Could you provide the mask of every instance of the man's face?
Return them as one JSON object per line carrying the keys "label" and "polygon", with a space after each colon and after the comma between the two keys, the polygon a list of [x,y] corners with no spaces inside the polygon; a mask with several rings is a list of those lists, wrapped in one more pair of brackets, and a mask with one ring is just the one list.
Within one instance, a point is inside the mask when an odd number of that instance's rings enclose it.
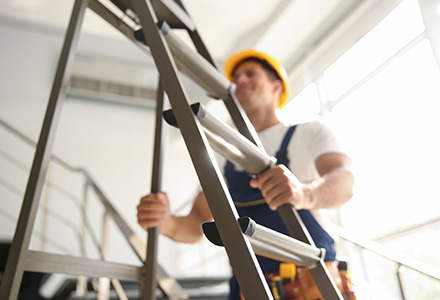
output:
{"label": "man's face", "polygon": [[246,61],[238,65],[233,74],[233,81],[236,85],[236,89],[235,94],[243,109],[247,112],[257,109],[263,108],[274,105],[274,101],[278,102],[279,95],[274,86],[275,83],[269,79],[267,72],[263,68],[260,63],[253,61]]}

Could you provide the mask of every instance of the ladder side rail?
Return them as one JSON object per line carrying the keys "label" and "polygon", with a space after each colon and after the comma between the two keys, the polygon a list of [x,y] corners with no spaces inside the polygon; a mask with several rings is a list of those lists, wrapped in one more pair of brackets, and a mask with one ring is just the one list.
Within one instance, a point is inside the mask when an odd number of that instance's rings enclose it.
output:
{"label": "ladder side rail", "polygon": [[341,293],[336,285],[323,260],[321,260],[316,267],[309,269],[310,273],[314,280],[319,290],[325,299],[326,300],[342,300],[344,299]]}
{"label": "ladder side rail", "polygon": [[236,276],[246,298],[251,299],[273,299],[270,291],[249,242],[241,232],[237,220],[238,215],[233,205],[225,183],[217,166],[212,152],[200,127],[189,107],[186,96],[177,74],[177,70],[169,48],[164,38],[156,25],[157,21],[149,1],[141,0],[132,0],[133,5],[140,18],[144,35],[148,37],[149,44],[154,60],[159,71],[163,86],[169,98],[172,107],[176,114],[176,118],[179,123],[182,134],[214,218],[221,228],[220,233],[225,243],[225,247]]}
{"label": "ladder side rail", "polygon": [[[145,266],[145,275],[141,287],[141,299],[156,299],[156,286],[158,246],[159,227],[148,228],[147,241],[147,248]],[[164,91],[159,81],[157,92],[157,97],[155,121],[155,131],[153,155],[151,187],[151,193],[157,193],[161,191],[162,155],[161,156],[162,146],[162,116],[164,96]]]}
{"label": "ladder side rail", "polygon": [[38,207],[55,137],[55,133],[61,111],[62,102],[62,98],[67,87],[69,76],[68,76],[73,59],[73,53],[75,50],[79,35],[80,29],[87,6],[88,0],[76,0],[73,6],[72,12],[59,60],[50,96],[37,147],[20,214],[13,240],[4,275],[0,288],[0,298],[6,300],[14,300],[17,298],[22,278],[33,226],[35,221]]}

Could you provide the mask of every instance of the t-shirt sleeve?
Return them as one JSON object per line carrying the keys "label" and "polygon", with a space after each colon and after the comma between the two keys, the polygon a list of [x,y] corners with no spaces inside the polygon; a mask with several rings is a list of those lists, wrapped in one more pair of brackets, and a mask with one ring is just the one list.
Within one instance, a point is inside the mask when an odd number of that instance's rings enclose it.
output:
{"label": "t-shirt sleeve", "polygon": [[309,137],[308,150],[310,157],[315,161],[319,157],[324,154],[329,153],[341,153],[346,154],[336,136],[334,132],[325,124],[321,121],[314,121],[316,122],[307,123]]}

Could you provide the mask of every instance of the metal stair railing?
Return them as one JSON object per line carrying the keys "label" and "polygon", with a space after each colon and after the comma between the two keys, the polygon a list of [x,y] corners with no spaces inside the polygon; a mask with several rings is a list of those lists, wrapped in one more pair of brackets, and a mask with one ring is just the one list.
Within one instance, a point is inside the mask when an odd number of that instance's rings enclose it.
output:
{"label": "metal stair railing", "polygon": [[[360,257],[366,251],[373,253],[397,265],[395,274],[399,287],[400,296],[401,296],[403,300],[411,299],[408,294],[406,285],[404,280],[404,272],[402,271],[402,267],[410,269],[418,273],[437,281],[440,286],[440,270],[434,268],[402,254],[392,251],[385,246],[375,241],[364,239],[353,233],[348,232],[347,230],[338,226],[334,225],[335,233],[341,239],[356,246],[356,253],[357,251]],[[440,226],[439,219],[426,222],[420,226],[420,224],[409,227],[399,231],[397,236],[401,236],[406,233],[411,234],[430,225],[430,226],[435,225]],[[386,239],[393,235],[391,234],[386,236]],[[358,285],[355,281],[354,284]]]}
{"label": "metal stair railing", "polygon": [[[76,196],[54,182],[48,177],[45,186],[50,189],[55,189],[76,205],[82,214],[83,230],[76,229],[74,223],[62,215],[42,204],[40,209],[45,216],[55,218],[72,230],[82,249],[81,257],[76,257],[73,250],[65,247],[60,243],[46,236],[45,232],[36,229],[33,233],[55,249],[68,255],[64,255],[35,251],[29,251],[25,269],[31,271],[49,273],[59,273],[78,276],[78,282],[85,277],[109,277],[120,299],[128,299],[118,279],[140,282],[142,278],[142,267],[115,263],[105,262],[106,245],[105,245],[108,232],[108,219],[112,219],[124,238],[141,262],[145,262],[146,245],[133,231],[117,211],[96,181],[85,169],[74,167],[56,155],[52,155],[51,160],[70,172],[79,174],[85,180],[84,187],[84,203]],[[89,188],[93,191],[105,209],[103,221],[103,236],[101,244],[93,230],[87,214],[86,199]],[[158,264],[157,275],[157,281],[159,285],[164,287],[163,292],[170,299],[187,299],[188,297],[183,291],[175,279],[168,276],[162,267]],[[84,234],[89,234],[93,243],[102,261],[85,258],[84,239]],[[28,145],[34,147],[37,143],[1,119],[0,126]],[[0,155],[22,170],[28,172],[28,167],[1,149]],[[2,179],[0,183],[14,194],[21,197],[23,191]],[[4,209],[0,207],[0,215],[12,222],[16,222],[16,218]],[[99,293],[108,293],[109,286],[101,286]],[[86,291],[78,291],[83,293]]]}

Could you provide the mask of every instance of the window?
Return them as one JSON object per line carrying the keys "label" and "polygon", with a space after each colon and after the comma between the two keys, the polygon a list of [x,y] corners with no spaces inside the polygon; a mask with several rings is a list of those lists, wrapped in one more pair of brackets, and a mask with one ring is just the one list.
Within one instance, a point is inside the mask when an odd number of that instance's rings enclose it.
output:
{"label": "window", "polygon": [[311,83],[293,99],[288,103],[286,105],[283,109],[279,111],[279,118],[288,123],[297,123],[302,122],[313,119],[320,111],[320,106],[318,93],[316,85],[317,84]]}
{"label": "window", "polygon": [[330,99],[335,100],[381,64],[392,56],[396,52],[424,31],[424,26],[417,3],[417,1],[403,1],[403,3],[392,12],[339,59],[326,70],[324,74]]}
{"label": "window", "polygon": [[[402,253],[435,269],[440,269],[440,256],[433,249],[440,227],[428,227],[415,233],[389,237],[392,233],[411,226],[438,219],[440,208],[440,193],[438,189],[440,162],[440,144],[438,140],[440,101],[440,75],[431,44],[427,37],[417,0],[407,0],[403,2],[324,72],[319,81],[311,84],[284,108],[280,115],[297,121],[312,118],[321,112],[335,129],[353,161],[353,170],[356,176],[355,197],[339,210],[338,219],[342,226],[362,238],[373,239],[388,236],[380,241],[396,253]],[[412,270],[404,268],[369,251],[355,252],[356,247],[340,241],[340,254],[347,254],[352,261],[352,272],[355,279],[368,281],[368,288],[364,291],[369,299],[376,299],[378,293],[388,299],[397,299],[401,297],[396,275],[397,270],[405,270],[402,277],[409,299],[426,299],[440,293],[440,282]],[[327,95],[318,92],[317,84],[327,90]],[[368,296],[369,290],[376,292]]]}

